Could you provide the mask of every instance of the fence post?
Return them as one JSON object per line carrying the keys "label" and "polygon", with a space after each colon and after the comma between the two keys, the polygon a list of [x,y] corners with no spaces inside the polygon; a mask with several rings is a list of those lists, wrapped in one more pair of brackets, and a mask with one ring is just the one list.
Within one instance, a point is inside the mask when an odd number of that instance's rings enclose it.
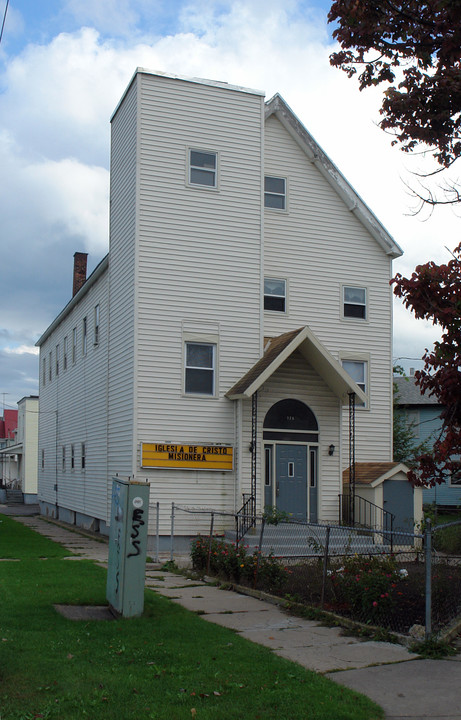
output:
{"label": "fence post", "polygon": [[209,575],[210,564],[211,554],[212,541],[214,526],[214,514],[212,511],[211,516],[210,528],[209,539],[208,551],[207,566],[207,575]]}
{"label": "fence post", "polygon": [[175,507],[174,502],[172,502],[171,511],[171,526],[170,533],[171,531],[170,542],[171,542],[170,549],[170,561],[173,561],[174,555],[174,534],[175,512]]}
{"label": "fence post", "polygon": [[258,551],[256,565],[254,575],[254,580],[253,585],[255,588],[258,574],[259,570],[260,559],[262,551],[262,547],[265,524],[266,520],[264,516],[262,518],[260,535],[259,540]]}
{"label": "fence post", "polygon": [[159,562],[159,509],[159,503],[157,500],[156,505],[156,554],[155,558],[156,562]]}
{"label": "fence post", "polygon": [[323,577],[321,595],[321,600],[320,602],[322,609],[324,605],[325,586],[326,584],[327,572],[328,557],[329,549],[330,526],[327,526],[325,543],[324,554],[324,558]]}
{"label": "fence post", "polygon": [[236,532],[235,545],[237,549],[239,545],[239,517],[238,513],[236,514],[235,515],[235,528]]}
{"label": "fence post", "polygon": [[432,619],[431,615],[432,597],[432,566],[432,528],[430,518],[427,518],[426,522],[425,537],[425,636],[426,640],[430,639],[432,632]]}

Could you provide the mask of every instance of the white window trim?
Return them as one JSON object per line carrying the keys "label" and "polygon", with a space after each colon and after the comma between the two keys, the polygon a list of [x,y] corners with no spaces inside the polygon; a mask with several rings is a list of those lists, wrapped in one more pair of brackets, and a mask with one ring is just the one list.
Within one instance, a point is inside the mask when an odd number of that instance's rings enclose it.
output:
{"label": "white window trim", "polygon": [[[219,191],[220,167],[220,159],[218,151],[204,148],[199,148],[195,146],[189,146],[186,151],[186,186],[190,188],[194,188],[201,191],[206,190],[214,192]],[[191,171],[192,167],[197,167],[191,165],[191,153],[193,151],[206,153],[215,156],[216,160],[216,166],[214,171],[215,175],[215,185],[203,185],[199,183],[195,183],[191,181]],[[211,173],[213,171],[209,170],[207,171]],[[200,170],[204,168],[196,168]]]}
{"label": "white window trim", "polygon": [[[340,300],[341,314],[341,319],[347,322],[352,322],[369,323],[369,294],[368,287],[363,285],[349,283],[345,283],[341,285],[341,296]],[[345,307],[345,288],[352,288],[366,291],[365,292],[365,318],[346,316],[344,311]]]}
{"label": "white window trim", "polygon": [[[188,398],[215,399],[218,397],[219,379],[219,336],[217,335],[183,332],[182,343],[182,396]],[[186,347],[187,343],[208,345],[213,346],[213,394],[207,394],[186,392]]]}
{"label": "white window trim", "polygon": [[[269,211],[279,213],[288,213],[288,202],[289,192],[288,181],[288,177],[270,172],[265,172],[263,179],[263,201],[264,211]],[[266,194],[265,187],[265,178],[272,178],[284,180],[285,184],[285,208],[277,208],[266,206],[265,201]],[[283,194],[277,193],[267,193],[274,195],[281,195]]]}
{"label": "white window trim", "polygon": [[[280,315],[286,315],[288,308],[288,279],[281,277],[277,277],[273,274],[271,275],[265,275],[263,279],[263,308],[265,313],[275,314]],[[284,282],[285,286],[285,293],[284,298],[285,302],[285,306],[284,310],[275,310],[267,309],[264,307],[266,295],[265,290],[265,284],[266,280],[274,280]],[[273,295],[273,297],[283,297],[278,295]],[[267,298],[272,296],[268,295],[267,294]]]}
{"label": "white window trim", "polygon": [[359,404],[360,400],[356,399],[356,409],[362,411],[370,409],[370,353],[352,352],[348,351],[340,354],[339,361],[342,367],[343,365],[343,361],[357,362],[361,362],[365,363],[365,394],[367,398],[367,402],[363,405]]}

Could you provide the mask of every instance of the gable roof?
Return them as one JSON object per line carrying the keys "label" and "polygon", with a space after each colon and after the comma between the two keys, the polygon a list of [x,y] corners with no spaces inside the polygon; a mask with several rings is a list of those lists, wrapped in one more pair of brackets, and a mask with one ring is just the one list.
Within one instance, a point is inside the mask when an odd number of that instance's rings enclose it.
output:
{"label": "gable roof", "polygon": [[416,384],[415,377],[400,376],[392,378],[397,388],[397,395],[395,399],[396,406],[417,405],[440,405],[439,401],[434,395],[422,394],[420,388]]}
{"label": "gable roof", "polygon": [[246,374],[226,393],[226,397],[233,400],[251,397],[295,351],[299,350],[305,360],[309,363],[337,397],[341,399],[344,405],[348,400],[348,393],[354,392],[360,401],[366,402],[366,396],[340,364],[319,341],[307,325],[271,339],[266,347],[264,354]]}
{"label": "gable roof", "polygon": [[280,95],[276,93],[266,104],[266,120],[274,114],[292,137],[303,150],[309,159],[315,166],[344,202],[350,211],[354,213],[358,219],[381,247],[388,256],[395,258],[403,254],[402,250],[338,169],[332,162]]}
{"label": "gable roof", "polygon": [[[359,462],[355,464],[355,480],[356,484],[361,484],[368,485],[375,487],[400,472],[407,474],[409,469],[405,464],[398,462]],[[349,467],[343,471],[343,485],[349,485]]]}

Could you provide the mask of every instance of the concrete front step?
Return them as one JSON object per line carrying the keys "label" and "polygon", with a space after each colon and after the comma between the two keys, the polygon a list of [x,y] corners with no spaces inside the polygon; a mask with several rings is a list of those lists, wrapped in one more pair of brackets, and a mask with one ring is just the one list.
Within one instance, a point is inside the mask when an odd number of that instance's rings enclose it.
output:
{"label": "concrete front step", "polygon": [[[276,556],[293,557],[321,556],[324,554],[327,538],[327,527],[313,524],[303,525],[282,523],[276,526],[272,525],[265,525],[261,550],[264,555],[272,553]],[[328,555],[361,554],[374,554],[389,550],[389,546],[383,544],[383,535],[375,535],[375,543],[371,533],[364,534],[351,528],[337,527],[330,527],[328,542]],[[250,554],[259,548],[261,527],[257,526],[247,533],[241,542]],[[235,543],[236,536],[235,531],[227,531],[224,538],[226,542]]]}
{"label": "concrete front step", "polygon": [[7,505],[23,504],[24,500],[23,499],[23,495],[22,491],[18,490],[12,490],[6,489],[6,501]]}

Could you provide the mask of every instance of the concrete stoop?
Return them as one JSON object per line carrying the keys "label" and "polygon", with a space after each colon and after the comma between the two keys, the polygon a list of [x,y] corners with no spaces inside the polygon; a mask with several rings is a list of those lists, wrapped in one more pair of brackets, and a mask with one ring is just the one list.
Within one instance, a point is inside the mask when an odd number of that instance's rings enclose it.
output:
{"label": "concrete stoop", "polygon": [[[341,556],[347,554],[378,554],[389,551],[389,545],[379,542],[374,542],[372,534],[366,533],[346,527],[336,527],[312,524],[307,525],[286,523],[280,523],[276,525],[265,524],[261,546],[261,550],[264,555],[272,554],[277,557],[318,557],[323,556],[328,541],[328,554]],[[255,528],[250,529],[241,542],[250,554],[259,549],[261,532],[261,524],[257,524]],[[226,542],[235,543],[236,537],[236,531],[226,531],[224,538]],[[383,539],[382,535],[376,535],[379,540]]]}

